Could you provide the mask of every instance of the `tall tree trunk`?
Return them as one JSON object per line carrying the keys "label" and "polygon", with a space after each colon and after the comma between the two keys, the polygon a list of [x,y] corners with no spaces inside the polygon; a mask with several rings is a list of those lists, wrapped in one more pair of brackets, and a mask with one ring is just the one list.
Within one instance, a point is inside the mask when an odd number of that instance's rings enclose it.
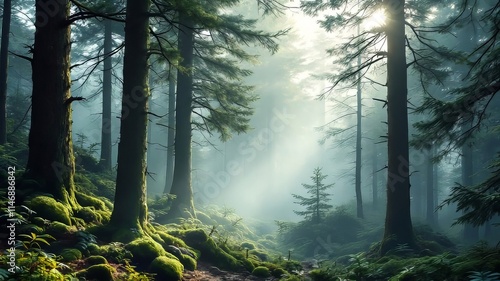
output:
{"label": "tall tree trunk", "polygon": [[[357,94],[357,120],[356,151],[356,157],[355,180],[355,187],[357,210],[357,218],[364,218],[363,209],[362,195],[361,190],[361,137],[361,132],[362,126],[361,122],[362,112],[362,99],[361,94],[362,96],[361,81],[361,73],[358,73]],[[358,59],[358,67],[361,67],[361,57],[359,54]],[[360,28],[358,24],[358,36]]]}
{"label": "tall tree trunk", "polygon": [[166,174],[164,194],[168,194],[171,189],[173,176],[174,166],[174,161],[175,127],[175,101],[176,97],[175,80],[175,73],[174,68],[170,65],[169,76],[169,81],[168,104],[168,128],[167,151]]}
{"label": "tall tree trunk", "polygon": [[74,179],[75,166],[72,143],[72,130],[71,105],[72,101],[70,89],[71,85],[70,70],[70,42],[71,30],[67,22],[70,12],[70,2],[66,0],[52,2],[53,9],[47,10],[45,1],[36,1],[36,27],[32,66],[32,76],[33,82],[31,124],[29,135],[29,152],[27,166],[27,172],[29,176],[41,183],[41,192],[47,192],[65,204],[76,207]]}
{"label": "tall tree trunk", "polygon": [[187,71],[178,71],[177,92],[175,128],[175,156],[173,181],[170,194],[177,196],[172,203],[169,213],[169,219],[175,219],[188,216],[186,211],[195,216],[192,187],[191,182],[191,161],[192,155],[191,140],[192,136],[191,123],[192,96],[193,86],[193,48],[194,44],[193,23],[186,14],[180,11],[179,18],[179,48],[182,60],[180,65]]}
{"label": "tall tree trunk", "polygon": [[105,170],[111,170],[112,166],[112,157],[111,134],[111,111],[112,89],[112,60],[111,56],[112,46],[112,21],[107,19],[105,21],[104,52],[105,56],[103,74],[103,103],[102,107],[103,113],[102,117],[101,140],[101,146],[100,165]]}
{"label": "tall tree trunk", "polygon": [[[434,191],[433,193],[434,197],[433,199],[434,205],[436,208],[439,204],[438,196],[439,192],[438,179],[438,175],[439,165],[435,165],[434,169],[433,170],[433,178],[434,184],[433,182]],[[439,215],[439,211],[436,209],[434,213],[434,220],[436,224],[439,224],[438,215]],[[436,153],[437,149],[438,148],[434,147],[434,156]]]}
{"label": "tall tree trunk", "polygon": [[116,187],[114,207],[110,221],[110,225],[119,229],[125,229],[129,231],[132,228],[142,231],[147,219],[146,192],[146,153],[147,145],[146,132],[147,134],[149,87],[148,81],[149,71],[148,59],[149,39],[149,20],[148,13],[150,4],[149,0],[140,1],[128,0],[126,13],[125,36],[125,50],[123,72],[123,90],[120,135],[120,140],[118,148],[118,161]]}
{"label": "tall tree trunk", "polygon": [[435,226],[435,220],[434,189],[434,163],[431,161],[434,156],[434,148],[430,148],[428,152],[426,158],[427,156],[426,163],[426,221],[428,225]]}
{"label": "tall tree trunk", "polygon": [[378,204],[378,179],[377,158],[378,156],[376,143],[373,144],[372,165],[372,196],[373,208],[377,210]]}
{"label": "tall tree trunk", "polygon": [[[474,184],[473,177],[474,172],[473,161],[473,154],[472,147],[470,143],[466,143],[462,148],[461,168],[462,176],[462,184],[465,186],[471,186]],[[473,243],[477,241],[479,237],[478,228],[470,224],[464,224],[463,236],[465,241],[469,243]],[[462,132],[467,132],[465,131],[470,130],[472,125],[470,121],[467,124],[462,126]]]}
{"label": "tall tree trunk", "polygon": [[0,50],[0,145],[7,143],[7,123],[6,117],[7,113],[6,108],[7,88],[8,68],[8,54],[10,33],[11,15],[12,11],[11,6],[11,0],[4,0],[3,14],[2,27],[2,38]]}
{"label": "tall tree trunk", "polygon": [[[411,192],[413,213],[414,217],[423,217],[423,211],[422,209],[423,205],[424,189],[422,183],[423,179],[422,178],[422,173],[418,172],[417,172],[412,175],[412,182],[410,190]],[[421,171],[422,166],[416,166],[415,169],[417,171]]]}
{"label": "tall tree trunk", "polygon": [[388,78],[387,82],[388,94],[387,98],[388,106],[388,168],[386,217],[384,237],[381,246],[381,255],[385,254],[399,245],[404,244],[411,248],[416,248],[410,213],[409,155],[408,134],[407,91],[407,70],[405,52],[405,31],[404,0],[384,0],[387,13],[386,31],[387,39],[387,72]]}

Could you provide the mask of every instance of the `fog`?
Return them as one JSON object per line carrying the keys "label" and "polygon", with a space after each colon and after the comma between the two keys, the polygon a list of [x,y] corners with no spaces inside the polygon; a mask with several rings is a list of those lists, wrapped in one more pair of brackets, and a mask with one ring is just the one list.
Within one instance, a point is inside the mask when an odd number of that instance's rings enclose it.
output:
{"label": "fog", "polygon": [[[261,49],[249,45],[246,49],[249,53],[259,55],[259,63],[245,66],[254,72],[245,82],[256,87],[254,92],[260,99],[253,104],[255,112],[251,119],[251,129],[247,134],[236,135],[225,143],[220,141],[218,136],[194,130],[193,135],[193,152],[192,177],[195,205],[199,207],[215,204],[232,208],[241,216],[272,220],[286,220],[295,221],[299,219],[293,211],[299,209],[291,194],[304,194],[302,183],[310,184],[313,169],[320,166],[326,176],[325,184],[334,183],[330,191],[333,206],[353,203],[355,199],[354,183],[355,139],[355,130],[349,129],[356,123],[356,88],[340,88],[330,92],[331,83],[320,76],[340,67],[334,63],[335,57],[328,57],[326,50],[341,38],[354,34],[356,30],[344,30],[328,33],[318,25],[317,20],[293,9],[278,17],[264,17],[257,27],[269,32],[291,28],[288,34],[280,39],[280,49],[274,56]],[[362,187],[364,204],[370,204],[372,197],[371,184],[376,172],[376,181],[379,186],[378,197],[384,198],[386,144],[384,137],[386,133],[386,110],[380,100],[385,100],[386,89],[378,85],[385,83],[386,74],[383,68],[375,68],[366,74],[370,81],[366,80],[362,83],[363,100]],[[148,137],[148,169],[147,187],[150,198],[162,194],[165,187],[167,143],[168,83],[157,74],[164,72],[164,65],[152,59],[150,111],[154,113],[150,118]],[[82,79],[75,81],[72,94],[87,97],[86,101],[73,104],[73,129],[75,145],[79,135],[86,135],[85,147],[100,143],[101,111],[100,84],[101,66],[84,85]],[[113,163],[116,159],[119,131],[121,56],[121,52],[115,56],[112,117]],[[261,17],[253,2],[227,12],[237,12],[251,18]],[[439,164],[444,178],[460,166],[455,160]],[[372,20],[368,21],[362,28],[373,28],[383,23],[383,13],[375,13]],[[423,162],[422,152],[412,152],[412,167],[417,166]],[[74,69],[72,76],[78,77],[87,72],[91,64]],[[332,128],[346,131],[341,134],[326,138]],[[379,156],[374,170],[371,158],[372,152]],[[418,88],[418,81],[409,79],[411,89]],[[453,183],[455,177],[451,179],[440,179],[444,185]],[[119,45],[124,38],[115,35],[115,46]],[[441,190],[439,195],[442,200],[449,190]],[[317,98],[325,93],[323,100]],[[95,156],[99,157],[97,148]]]}
{"label": "fog", "polygon": [[[316,98],[325,91],[327,83],[314,76],[323,72],[332,63],[325,59],[324,44],[337,35],[327,33],[316,24],[316,20],[293,11],[289,11],[279,18],[266,17],[259,27],[271,31],[292,27],[288,35],[280,40],[280,50],[274,56],[257,48],[247,47],[250,53],[259,55],[259,64],[248,66],[254,73],[247,79],[247,83],[254,86],[259,99],[254,105],[255,113],[251,121],[251,129],[247,134],[237,135],[225,143],[221,142],[216,135],[210,136],[205,133],[193,132],[193,163],[192,174],[195,204],[199,206],[217,204],[232,208],[241,216],[266,219],[293,220],[299,219],[292,211],[298,207],[293,204],[292,193],[303,194],[301,183],[310,184],[313,169],[320,166],[327,176],[326,183],[336,183],[331,191],[334,207],[354,200],[353,177],[344,175],[353,171],[354,149],[347,152],[345,148],[332,146],[330,142],[319,144],[325,133],[321,128],[335,116],[332,102]],[[161,195],[165,187],[167,131],[165,127],[167,120],[151,115],[148,136],[148,192],[150,196]],[[73,127],[75,140],[83,133],[87,138],[85,146],[100,142],[101,102],[98,95],[74,106],[74,122]],[[152,72],[152,97],[150,108],[156,115],[163,116],[167,113],[167,99],[168,83],[156,81]],[[115,164],[119,131],[120,85],[116,82],[113,88],[114,95],[112,133],[114,146],[113,156]],[[96,70],[96,75],[80,88],[74,84],[74,92],[84,95],[99,90],[100,72]],[[257,17],[257,7],[240,7],[252,16]],[[119,67],[113,70],[117,76],[121,76]],[[73,76],[80,74],[74,71]]]}

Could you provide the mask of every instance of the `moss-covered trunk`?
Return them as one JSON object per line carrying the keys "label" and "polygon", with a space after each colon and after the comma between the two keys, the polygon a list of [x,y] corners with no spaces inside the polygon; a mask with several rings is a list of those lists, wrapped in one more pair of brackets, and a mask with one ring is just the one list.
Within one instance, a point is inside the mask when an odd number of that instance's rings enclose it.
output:
{"label": "moss-covered trunk", "polygon": [[193,48],[194,44],[193,37],[193,23],[185,13],[179,12],[179,48],[182,59],[181,65],[185,71],[179,71],[177,79],[177,92],[175,130],[175,159],[173,180],[170,194],[177,196],[171,206],[169,214],[169,219],[174,219],[186,216],[185,210],[189,212],[193,215],[195,215],[194,211],[193,194],[191,182],[191,159],[192,155],[191,144],[191,115],[192,103],[193,81],[192,71],[193,63]]}
{"label": "moss-covered trunk", "polygon": [[112,46],[112,20],[105,20],[104,52],[105,56],[103,70],[103,95],[102,116],[101,139],[101,146],[100,165],[106,170],[111,170],[112,166],[111,128],[111,108],[112,86],[112,60],[111,56]]}
{"label": "moss-covered trunk", "polygon": [[147,220],[146,191],[146,141],[149,88],[148,79],[149,73],[148,57],[149,39],[149,20],[148,13],[150,4],[149,0],[140,1],[128,0],[127,5],[125,31],[125,49],[123,73],[123,89],[121,119],[120,138],[118,149],[118,161],[116,187],[114,207],[110,221],[110,225],[119,229],[133,229],[142,230]]}
{"label": "moss-covered trunk", "polygon": [[72,206],[76,206],[74,179],[75,167],[72,144],[72,135],[71,104],[72,100],[70,90],[71,85],[70,70],[70,27],[67,22],[70,11],[70,2],[66,0],[52,2],[53,9],[47,10],[45,1],[36,1],[36,31],[33,51],[32,72],[33,85],[32,98],[31,126],[29,134],[29,153],[27,167],[28,175],[41,183],[41,191],[51,194],[57,199]]}
{"label": "moss-covered trunk", "polygon": [[407,70],[405,52],[405,33],[404,0],[384,0],[387,13],[386,31],[387,39],[387,71],[388,79],[387,83],[388,93],[387,99],[388,105],[388,164],[387,199],[385,229],[381,250],[382,255],[400,245],[406,244],[410,248],[415,248],[415,241],[410,213],[409,155],[408,134],[407,91]]}

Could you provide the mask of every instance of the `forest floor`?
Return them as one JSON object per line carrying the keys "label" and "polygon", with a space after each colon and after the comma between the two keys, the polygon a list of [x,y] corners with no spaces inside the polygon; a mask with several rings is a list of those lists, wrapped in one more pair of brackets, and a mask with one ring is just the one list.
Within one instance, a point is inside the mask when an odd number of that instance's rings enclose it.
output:
{"label": "forest floor", "polygon": [[248,272],[232,272],[221,270],[216,267],[202,262],[198,262],[196,270],[192,271],[185,270],[182,281],[218,281],[222,280],[233,281],[261,280],[274,280],[271,278],[260,278],[252,275]]}
{"label": "forest floor", "polygon": [[196,270],[192,271],[185,270],[182,281],[219,281],[223,280],[230,281],[264,281],[279,280],[279,278],[271,277],[265,278],[253,276],[250,272],[232,272],[221,270],[216,267],[206,263],[198,262]]}

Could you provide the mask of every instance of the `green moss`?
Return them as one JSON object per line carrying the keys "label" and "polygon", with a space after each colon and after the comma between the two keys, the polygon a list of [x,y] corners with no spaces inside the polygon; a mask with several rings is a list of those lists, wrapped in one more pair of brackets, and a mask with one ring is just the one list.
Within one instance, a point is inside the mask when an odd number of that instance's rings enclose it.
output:
{"label": "green moss", "polygon": [[106,264],[108,264],[108,262],[105,257],[98,255],[92,255],[94,256],[90,256],[85,260],[88,265]]}
{"label": "green moss", "polygon": [[101,255],[105,257],[108,261],[115,263],[119,263],[123,262],[124,259],[129,259],[133,258],[131,252],[125,249],[123,244],[118,242],[116,242],[106,245],[100,246],[96,252],[91,252],[92,254],[96,255]]}
{"label": "green moss", "polygon": [[271,271],[271,275],[276,278],[279,278],[283,276],[284,275],[288,274],[289,273],[285,270],[281,268],[276,268]]}
{"label": "green moss", "polygon": [[182,254],[180,261],[184,267],[185,268],[192,271],[196,269],[197,265],[197,264],[196,260],[192,258],[192,257],[188,255]]}
{"label": "green moss", "polygon": [[83,207],[92,207],[96,210],[108,210],[108,209],[103,201],[99,199],[81,192],[75,192],[75,196],[79,204]]}
{"label": "green moss", "polygon": [[133,257],[132,258],[133,261],[139,264],[149,264],[157,257],[166,255],[166,252],[160,244],[150,238],[138,238],[125,246],[125,249],[131,252]]}
{"label": "green moss", "polygon": [[[93,193],[97,192],[97,188],[84,174],[80,173],[76,173],[74,177],[75,185],[78,191],[88,192]],[[77,196],[78,201],[81,205],[82,203],[78,198]],[[77,191],[77,195],[79,194],[83,194],[84,193],[78,192]],[[86,206],[91,206],[89,205],[83,205]]]}
{"label": "green moss", "polygon": [[249,254],[253,255],[257,257],[262,261],[268,261],[269,259],[269,258],[268,254],[264,252],[261,250],[253,250],[249,251]]}
{"label": "green moss", "polygon": [[93,265],[88,268],[84,271],[82,273],[84,274],[77,274],[78,277],[84,276],[87,280],[106,281],[114,281],[114,273],[115,275],[116,271],[114,268],[107,264],[96,264],[98,265]]}
{"label": "green moss", "polygon": [[109,223],[111,215],[111,211],[97,210],[96,209],[96,214],[100,216],[100,223],[105,224]]}
{"label": "green moss", "polygon": [[91,243],[87,245],[87,251],[92,255],[99,255],[97,254],[101,253],[101,251],[100,247],[97,244]]}
{"label": "green moss", "polygon": [[271,276],[270,270],[267,267],[263,266],[258,266],[257,268],[256,266],[252,272],[252,275],[259,277],[261,277],[266,278]]}
{"label": "green moss", "polygon": [[183,240],[173,236],[167,233],[160,231],[159,230],[156,234],[158,235],[159,239],[161,239],[160,241],[156,241],[163,245],[164,247],[168,245],[173,245],[177,247],[182,247],[186,248],[187,246],[185,242]]}
{"label": "green moss", "polygon": [[75,212],[75,216],[82,219],[87,223],[94,222],[101,222],[101,218],[100,214],[96,213],[96,211],[94,207],[84,207],[82,208],[81,208]]}
{"label": "green moss", "polygon": [[216,245],[212,238],[208,237],[208,235],[201,229],[192,229],[189,230],[173,232],[173,234],[181,237],[187,245],[191,247],[200,251],[200,259],[208,262],[222,269],[227,270],[240,270],[243,266],[237,259]]}
{"label": "green moss", "polygon": [[212,219],[206,214],[202,212],[198,211],[196,211],[196,215],[197,219],[203,223],[205,225],[217,225],[217,223],[216,221]]}
{"label": "green moss", "polygon": [[71,227],[63,223],[56,221],[52,222],[51,222],[49,226],[46,229],[46,233],[51,235],[55,237],[56,238],[62,237],[64,235],[74,230],[76,231],[76,228]]}
{"label": "green moss", "polygon": [[260,261],[256,260],[252,260],[250,257],[248,260],[243,252],[237,252],[233,251],[229,253],[236,258],[243,266],[244,268],[250,272],[252,272],[255,267],[256,266],[260,265]]}
{"label": "green moss", "polygon": [[72,248],[67,248],[69,249],[64,249],[60,254],[62,261],[67,262],[69,262],[81,259],[83,255],[82,254],[80,250]]}
{"label": "green moss", "polygon": [[256,248],[254,244],[250,242],[244,242],[240,244],[240,247],[243,249],[254,250]]}
{"label": "green moss", "polygon": [[68,208],[63,204],[57,201],[53,198],[46,196],[37,196],[29,201],[27,205],[31,209],[36,212],[38,216],[51,221],[58,221],[66,224],[71,226],[70,213]]}
{"label": "green moss", "polygon": [[177,260],[162,256],[154,259],[151,263],[149,267],[149,272],[157,274],[155,280],[169,280],[173,281],[182,279],[182,275],[184,268],[182,264]]}
{"label": "green moss", "polygon": [[113,210],[113,204],[110,199],[107,198],[102,196],[96,196],[96,198],[100,200],[104,203],[108,210]]}

